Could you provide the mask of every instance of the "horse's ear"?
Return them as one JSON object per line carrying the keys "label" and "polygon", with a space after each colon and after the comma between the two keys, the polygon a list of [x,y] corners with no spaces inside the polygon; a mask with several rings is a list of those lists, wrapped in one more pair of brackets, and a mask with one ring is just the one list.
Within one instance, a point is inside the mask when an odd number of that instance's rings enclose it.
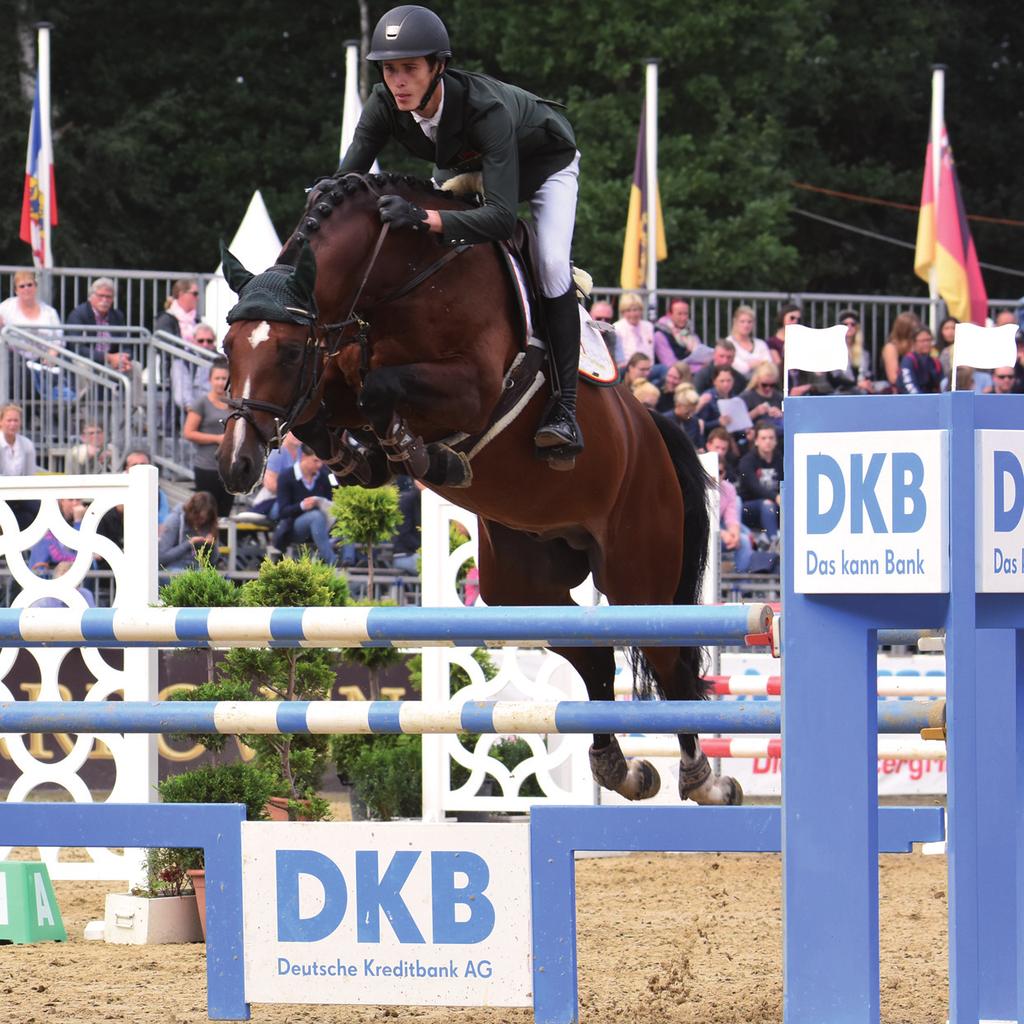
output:
{"label": "horse's ear", "polygon": [[236,294],[240,294],[245,285],[253,279],[254,275],[246,269],[238,259],[232,255],[225,245],[221,241],[221,258],[225,280]]}
{"label": "horse's ear", "polygon": [[299,294],[310,298],[314,295],[317,271],[316,259],[311,247],[306,242],[300,249],[294,270],[290,276],[294,287]]}

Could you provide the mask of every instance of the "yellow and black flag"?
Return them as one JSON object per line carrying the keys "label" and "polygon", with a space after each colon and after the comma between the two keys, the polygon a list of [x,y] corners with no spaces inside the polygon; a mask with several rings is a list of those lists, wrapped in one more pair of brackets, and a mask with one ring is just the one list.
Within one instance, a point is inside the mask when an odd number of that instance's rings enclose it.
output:
{"label": "yellow and black flag", "polygon": [[[631,186],[620,277],[620,286],[624,289],[641,289],[646,287],[649,231],[647,221],[647,176],[645,114],[642,107],[633,178]],[[656,258],[659,262],[667,257],[667,252],[659,191],[656,191]]]}

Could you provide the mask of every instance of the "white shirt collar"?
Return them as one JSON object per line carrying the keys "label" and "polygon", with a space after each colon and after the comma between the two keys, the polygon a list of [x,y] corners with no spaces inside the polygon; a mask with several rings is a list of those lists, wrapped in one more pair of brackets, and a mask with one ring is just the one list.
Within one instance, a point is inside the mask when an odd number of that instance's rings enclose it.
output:
{"label": "white shirt collar", "polygon": [[416,111],[411,111],[412,116],[419,125],[427,137],[432,141],[436,140],[437,131],[444,107],[444,84],[442,80],[437,87],[441,95],[441,99],[435,114],[431,117],[425,117]]}

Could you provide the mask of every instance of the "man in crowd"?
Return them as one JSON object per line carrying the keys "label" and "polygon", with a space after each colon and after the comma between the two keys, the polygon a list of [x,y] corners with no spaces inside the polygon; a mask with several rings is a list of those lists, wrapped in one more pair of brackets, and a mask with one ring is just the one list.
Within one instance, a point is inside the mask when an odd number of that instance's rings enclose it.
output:
{"label": "man in crowd", "polygon": [[1008,366],[994,368],[992,375],[993,384],[991,394],[1010,394],[1014,392],[1015,376],[1014,371],[1014,367]]}
{"label": "man in crowd", "polygon": [[733,378],[732,394],[738,395],[748,387],[748,377],[736,370],[733,365],[735,358],[735,345],[727,339],[719,339],[715,345],[711,362],[698,372],[694,379],[694,386],[698,393],[703,393],[712,387],[715,375],[723,366],[731,371]]}
{"label": "man in crowd", "polygon": [[761,420],[756,424],[753,448],[740,459],[738,492],[743,502],[743,521],[754,530],[762,530],[771,542],[778,535],[781,484],[783,477],[783,461],[777,446],[778,440],[776,428],[768,421]]}
{"label": "man in crowd", "polygon": [[[114,307],[115,285],[111,278],[101,277],[91,282],[87,300],[74,308],[65,320],[68,325],[78,325],[124,327],[126,322],[123,313]],[[93,360],[123,373],[130,372],[132,367],[129,353],[119,351],[119,346],[110,333],[101,330],[83,335],[81,341],[88,343],[84,347]],[[66,332],[66,337],[73,338],[72,332]]]}
{"label": "man in crowd", "polygon": [[699,336],[694,332],[690,323],[690,303],[682,298],[677,297],[669,300],[668,311],[654,324],[654,353],[656,362],[668,366],[683,359],[696,372],[712,360],[713,350],[702,342]]}
{"label": "man in crowd", "polygon": [[105,443],[105,432],[103,426],[95,420],[84,419],[81,426],[81,442],[68,452],[65,463],[65,472],[69,474],[82,474],[89,475],[111,471],[114,457],[113,450]]}

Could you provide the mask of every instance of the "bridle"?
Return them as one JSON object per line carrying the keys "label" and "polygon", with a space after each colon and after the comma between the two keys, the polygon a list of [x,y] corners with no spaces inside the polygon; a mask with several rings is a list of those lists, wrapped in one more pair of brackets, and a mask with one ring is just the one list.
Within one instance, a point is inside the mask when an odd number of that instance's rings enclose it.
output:
{"label": "bridle", "polygon": [[[354,295],[346,318],[335,323],[322,323],[315,308],[311,310],[293,306],[284,307],[294,323],[304,324],[308,330],[303,349],[302,363],[291,403],[285,405],[244,397],[226,399],[231,410],[224,424],[239,418],[252,428],[265,447],[280,447],[283,437],[292,427],[308,420],[322,402],[328,364],[350,345],[359,345],[359,377],[361,385],[369,371],[372,349],[369,319],[358,312],[357,308],[389,232],[390,223],[383,223],[360,283]],[[408,281],[373,303],[374,308],[396,301],[407,295],[470,247],[465,243],[450,249],[441,257]],[[275,432],[269,435],[262,429],[253,415],[257,411],[274,417]],[[378,199],[381,194],[364,176],[359,176]],[[355,333],[345,333],[354,326]]]}

